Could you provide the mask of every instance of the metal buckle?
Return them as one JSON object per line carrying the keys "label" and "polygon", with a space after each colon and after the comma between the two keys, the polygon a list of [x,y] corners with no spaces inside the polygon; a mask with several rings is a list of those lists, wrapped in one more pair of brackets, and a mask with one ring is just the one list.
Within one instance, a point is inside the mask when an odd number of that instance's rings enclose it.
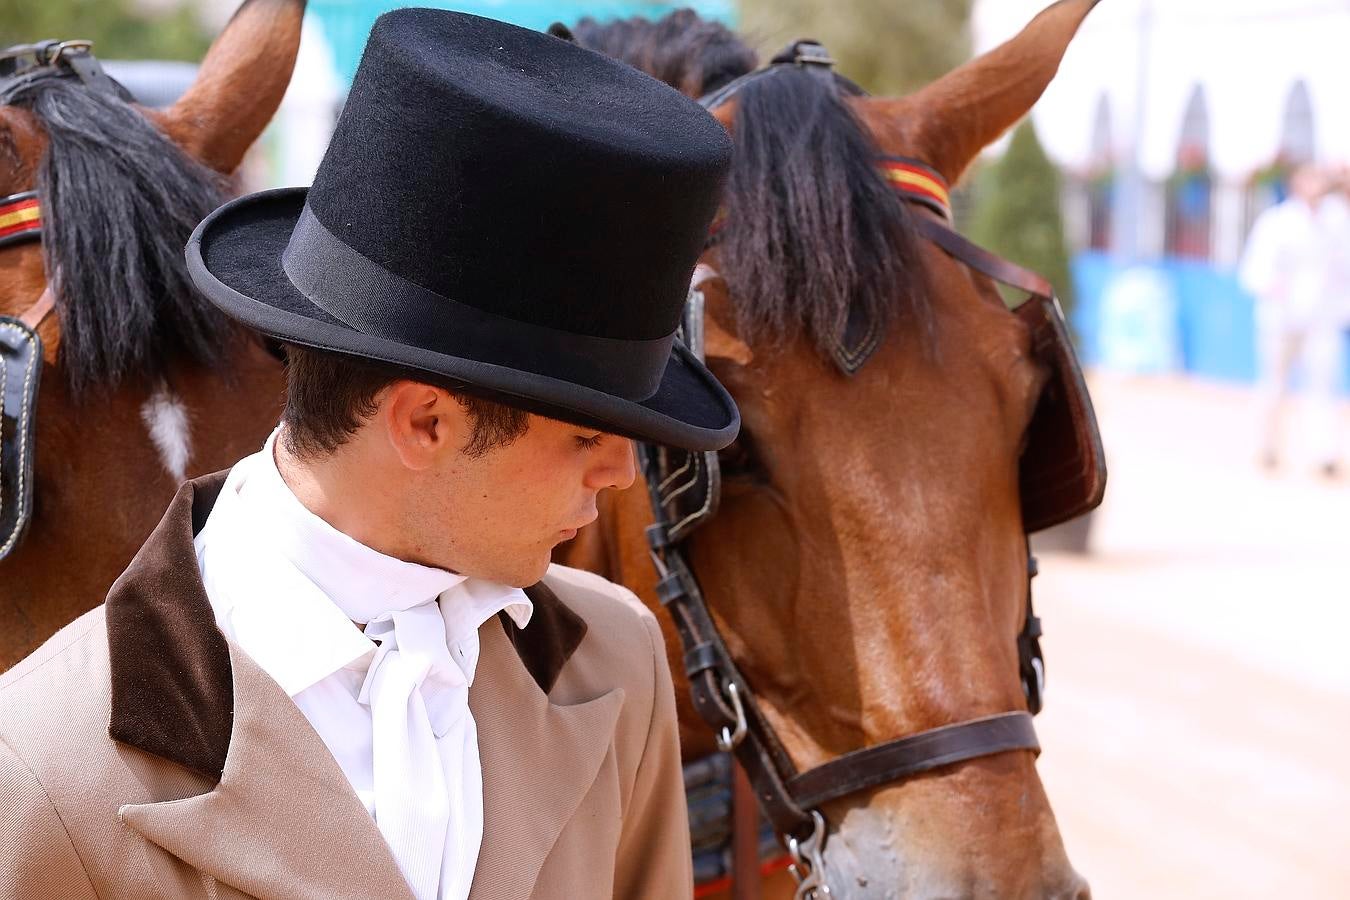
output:
{"label": "metal buckle", "polygon": [[811,810],[813,830],[810,836],[802,840],[789,836],[787,842],[787,848],[793,861],[788,869],[798,884],[793,900],[818,900],[834,896],[826,881],[823,848],[826,838],[826,827],[824,818],[818,810]]}
{"label": "metal buckle", "polygon": [[796,66],[805,66],[810,65],[823,66],[827,68],[832,68],[837,64],[837,60],[826,55],[818,55],[798,54],[793,61]]}
{"label": "metal buckle", "polygon": [[[0,60],[21,60],[26,57],[31,59],[31,66],[56,66],[68,51],[78,51],[91,52],[94,45],[92,40],[84,39],[73,39],[64,41],[46,40],[31,44],[13,45],[0,51]],[[8,74],[19,74],[19,71]]]}
{"label": "metal buckle", "polygon": [[734,711],[735,717],[734,729],[723,726],[716,737],[716,742],[719,749],[724,752],[731,752],[744,738],[748,729],[744,709],[737,686],[734,681],[726,681],[723,686],[723,691],[729,700]]}
{"label": "metal buckle", "polygon": [[[1034,657],[1029,661],[1035,677],[1035,697],[1040,698],[1043,704],[1046,683],[1044,663],[1042,659]],[[1024,693],[1029,699],[1033,696],[1031,688],[1024,676],[1021,681]]]}
{"label": "metal buckle", "polygon": [[45,47],[45,65],[57,65],[67,50],[81,50],[92,53],[93,41],[85,39],[64,40],[52,46]]}

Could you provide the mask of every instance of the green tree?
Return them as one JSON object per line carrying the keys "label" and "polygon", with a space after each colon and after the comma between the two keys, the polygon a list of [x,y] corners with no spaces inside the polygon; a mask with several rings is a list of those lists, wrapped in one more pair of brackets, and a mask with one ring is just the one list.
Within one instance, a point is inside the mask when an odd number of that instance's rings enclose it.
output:
{"label": "green tree", "polygon": [[131,0],[0,0],[0,47],[33,42],[44,39],[91,39],[97,56],[109,59],[172,59],[199,62],[211,42],[199,21],[194,8],[183,3],[163,12],[142,11]]}
{"label": "green tree", "polygon": [[972,51],[969,21],[974,0],[924,0],[920,2],[853,0],[738,0],[741,32],[762,50],[770,54],[798,37],[819,40],[839,62],[839,71],[875,94],[902,95],[915,90],[967,60]]}
{"label": "green tree", "polygon": [[974,179],[974,206],[967,231],[972,239],[988,249],[1044,276],[1054,285],[1067,312],[1072,307],[1073,293],[1061,206],[1061,180],[1059,171],[1044,152],[1029,118],[1015,131],[1009,148],[1001,159],[984,167]]}

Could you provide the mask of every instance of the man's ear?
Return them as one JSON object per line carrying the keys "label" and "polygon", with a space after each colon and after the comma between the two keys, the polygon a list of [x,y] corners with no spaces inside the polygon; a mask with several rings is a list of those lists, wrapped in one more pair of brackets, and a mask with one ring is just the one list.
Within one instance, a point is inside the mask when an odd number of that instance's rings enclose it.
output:
{"label": "man's ear", "polygon": [[469,440],[467,414],[461,405],[444,389],[409,380],[398,380],[386,388],[380,400],[380,418],[393,450],[407,468],[417,470],[427,469],[447,451],[458,452]]}

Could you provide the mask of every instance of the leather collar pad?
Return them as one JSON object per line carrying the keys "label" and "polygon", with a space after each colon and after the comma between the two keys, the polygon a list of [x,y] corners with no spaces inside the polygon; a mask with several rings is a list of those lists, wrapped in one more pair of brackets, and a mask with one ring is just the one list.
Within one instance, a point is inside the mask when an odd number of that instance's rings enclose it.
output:
{"label": "leather collar pad", "polygon": [[42,362],[42,343],[37,333],[17,319],[0,316],[0,561],[9,555],[18,545],[31,518],[33,489],[34,427],[38,386]]}

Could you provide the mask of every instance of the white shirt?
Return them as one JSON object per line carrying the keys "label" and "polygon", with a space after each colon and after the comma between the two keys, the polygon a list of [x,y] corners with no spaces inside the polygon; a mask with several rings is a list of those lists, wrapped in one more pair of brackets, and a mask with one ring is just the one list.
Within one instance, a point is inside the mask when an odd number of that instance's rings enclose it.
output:
{"label": "white shirt", "polygon": [[[466,702],[479,654],[478,628],[503,610],[523,629],[533,609],[523,591],[388,557],[343,534],[304,507],[282,480],[273,456],[277,430],[258,453],[241,460],[230,472],[219,499],[194,542],[203,579],[219,627],[289,694],[326,745],[360,799],[379,824],[374,783],[372,710],[361,694],[379,645],[357,628],[390,611],[404,610],[437,597],[450,657],[465,677],[424,682],[420,691],[437,726],[435,744],[441,759],[451,821],[440,868],[438,900],[461,900],[468,895],[483,831],[482,786],[476,727]],[[404,860],[399,861],[406,877],[413,879]],[[435,859],[415,862],[434,867]]]}
{"label": "white shirt", "polygon": [[1319,326],[1339,327],[1350,323],[1350,209],[1344,199],[1334,194],[1324,198],[1314,207],[1295,197],[1264,211],[1255,222],[1238,273],[1242,285],[1259,300],[1258,313],[1265,326],[1296,331]]}

